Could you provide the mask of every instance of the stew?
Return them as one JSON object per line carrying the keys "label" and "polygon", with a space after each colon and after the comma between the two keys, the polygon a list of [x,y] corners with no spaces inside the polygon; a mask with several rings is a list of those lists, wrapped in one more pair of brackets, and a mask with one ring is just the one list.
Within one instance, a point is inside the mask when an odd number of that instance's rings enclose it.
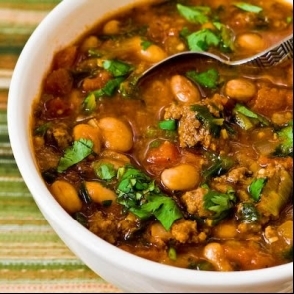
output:
{"label": "stew", "polygon": [[228,59],[235,60],[257,53],[292,33],[292,6],[281,1],[249,0],[245,2],[226,0],[179,0],[175,1],[148,1],[123,10],[99,22],[84,35],[71,44],[57,52],[42,85],[42,90],[32,109],[32,138],[36,160],[43,178],[53,196],[70,215],[96,235],[117,247],[152,261],[189,269],[219,271],[240,271],[265,268],[287,263],[293,260],[293,205],[292,201],[293,177],[293,61],[284,61],[273,69],[245,66],[229,67],[212,60],[184,58],[160,68],[138,83],[141,73],[153,64],[174,53],[189,50],[214,52]]}

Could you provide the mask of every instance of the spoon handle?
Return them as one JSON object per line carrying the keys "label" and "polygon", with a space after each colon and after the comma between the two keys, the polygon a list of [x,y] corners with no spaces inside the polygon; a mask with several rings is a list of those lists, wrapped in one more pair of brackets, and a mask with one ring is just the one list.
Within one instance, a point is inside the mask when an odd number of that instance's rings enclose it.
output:
{"label": "spoon handle", "polygon": [[260,67],[271,67],[276,65],[284,61],[288,60],[293,59],[293,35],[291,35],[283,40],[277,45],[270,49],[260,53],[258,56],[253,56],[246,63],[252,65]]}

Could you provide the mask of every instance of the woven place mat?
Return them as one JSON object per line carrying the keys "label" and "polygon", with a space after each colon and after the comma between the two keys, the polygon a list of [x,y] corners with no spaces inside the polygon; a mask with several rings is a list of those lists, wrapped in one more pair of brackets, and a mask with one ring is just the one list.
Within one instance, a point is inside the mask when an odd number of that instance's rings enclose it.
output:
{"label": "woven place mat", "polygon": [[58,4],[59,0],[0,0],[0,293],[117,293],[121,291],[98,276],[72,253],[56,234],[42,215],[35,203],[19,172],[13,156],[8,137],[6,110],[9,85],[12,72],[18,57],[26,41],[37,25],[54,6]]}

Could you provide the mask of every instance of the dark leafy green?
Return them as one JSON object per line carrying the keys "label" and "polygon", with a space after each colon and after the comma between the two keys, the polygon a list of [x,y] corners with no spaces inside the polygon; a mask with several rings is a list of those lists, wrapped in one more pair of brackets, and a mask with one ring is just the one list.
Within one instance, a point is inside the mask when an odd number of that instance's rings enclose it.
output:
{"label": "dark leafy green", "polygon": [[291,122],[287,125],[289,126],[284,127],[278,131],[277,132],[278,137],[280,141],[280,143],[275,153],[277,155],[288,156],[292,156],[293,158],[293,122]]}
{"label": "dark leafy green", "polygon": [[191,106],[191,109],[196,112],[195,116],[209,131],[214,137],[218,137],[220,133],[221,127],[223,125],[224,119],[214,117],[210,112],[207,106],[203,105],[196,104],[196,105]]}

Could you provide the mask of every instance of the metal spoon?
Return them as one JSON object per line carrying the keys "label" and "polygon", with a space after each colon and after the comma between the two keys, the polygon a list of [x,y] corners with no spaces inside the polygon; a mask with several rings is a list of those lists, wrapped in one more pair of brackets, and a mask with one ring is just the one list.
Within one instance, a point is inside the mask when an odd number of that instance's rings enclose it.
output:
{"label": "metal spoon", "polygon": [[149,68],[141,74],[138,81],[141,80],[160,66],[168,62],[174,61],[179,58],[184,56],[189,57],[197,56],[201,57],[202,56],[210,58],[218,61],[222,63],[227,65],[234,66],[246,64],[251,65],[255,67],[271,67],[276,65],[286,60],[293,59],[293,33],[291,35],[285,38],[280,42],[257,54],[240,60],[233,61],[224,59],[214,54],[206,52],[194,51],[186,51],[175,54],[168,57],[155,64]]}

